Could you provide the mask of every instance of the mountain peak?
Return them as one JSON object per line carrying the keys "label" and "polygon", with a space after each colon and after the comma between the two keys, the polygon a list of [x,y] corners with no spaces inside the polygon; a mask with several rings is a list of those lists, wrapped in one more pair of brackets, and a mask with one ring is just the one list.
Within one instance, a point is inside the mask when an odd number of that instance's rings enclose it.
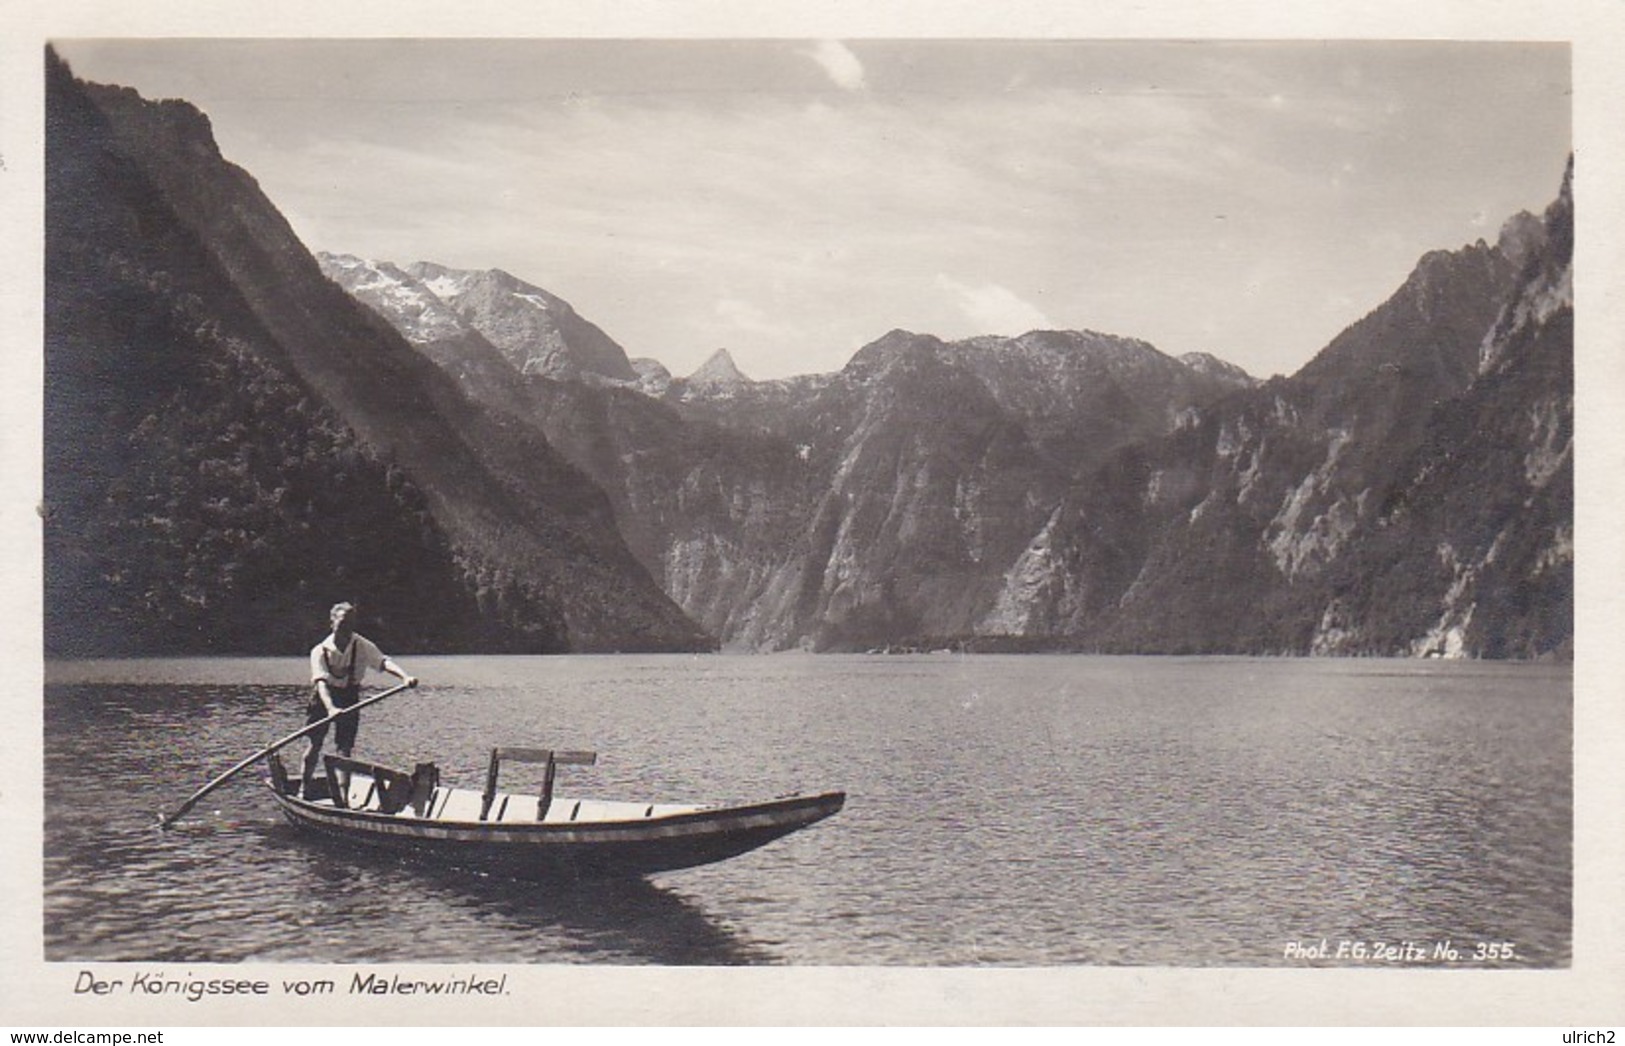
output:
{"label": "mountain peak", "polygon": [[1251,386],[1259,383],[1243,368],[1206,352],[1194,351],[1185,353],[1178,357],[1179,361],[1198,373],[1238,386]]}
{"label": "mountain peak", "polygon": [[944,347],[941,340],[930,334],[919,334],[899,328],[894,329],[859,349],[851,358],[841,373],[851,380],[867,380],[895,365],[901,360],[923,354],[929,354]]}
{"label": "mountain peak", "polygon": [[1501,227],[1496,246],[1508,259],[1515,270],[1521,270],[1526,260],[1546,243],[1546,224],[1538,217],[1527,211],[1521,211],[1508,219]]}
{"label": "mountain peak", "polygon": [[750,379],[739,370],[727,348],[719,348],[698,368],[688,376],[687,381],[690,386],[716,387],[736,386],[750,384]]}
{"label": "mountain peak", "polygon": [[410,340],[417,344],[426,344],[457,337],[464,327],[463,321],[421,279],[388,262],[364,259],[352,254],[317,252],[316,258],[322,273],[349,293],[386,317]]}
{"label": "mountain peak", "polygon": [[[329,255],[330,276],[353,293],[368,289],[367,273],[383,274],[392,282],[411,286],[422,300],[404,301],[398,293],[392,300],[367,299],[419,346],[428,339],[415,329],[415,318],[431,311],[491,343],[517,372],[573,380],[604,380],[634,383],[638,378],[623,349],[599,328],[580,317],[568,302],[501,269],[463,270],[428,261],[416,261],[402,270],[385,261],[351,265],[337,263],[347,256]],[[435,334],[444,338],[449,333],[436,327]]]}

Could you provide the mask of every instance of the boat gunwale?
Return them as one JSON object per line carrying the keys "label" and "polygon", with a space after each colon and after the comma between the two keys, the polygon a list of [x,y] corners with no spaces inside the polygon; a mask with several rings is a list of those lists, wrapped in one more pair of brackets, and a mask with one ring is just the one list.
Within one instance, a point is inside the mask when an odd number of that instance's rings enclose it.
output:
{"label": "boat gunwale", "polygon": [[[743,805],[715,805],[688,811],[641,818],[599,821],[556,821],[510,822],[438,819],[326,805],[278,791],[272,781],[265,783],[286,814],[302,821],[333,828],[348,827],[375,837],[412,837],[429,832],[459,841],[499,843],[540,842],[554,835],[559,843],[580,841],[583,835],[607,833],[614,835],[643,834],[654,828],[656,836],[666,836],[665,828],[714,827],[717,832],[736,831],[738,826],[724,823],[744,818],[777,815],[805,808],[812,810],[829,809],[806,823],[811,824],[834,814],[844,807],[846,792],[837,790],[807,795],[790,795]],[[704,832],[680,832],[675,834],[700,834]]]}

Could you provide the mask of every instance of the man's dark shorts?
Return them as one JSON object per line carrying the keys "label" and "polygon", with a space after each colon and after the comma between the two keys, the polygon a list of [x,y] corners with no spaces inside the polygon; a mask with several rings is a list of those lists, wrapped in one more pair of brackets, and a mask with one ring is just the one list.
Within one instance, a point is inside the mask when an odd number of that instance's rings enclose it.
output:
{"label": "man's dark shorts", "polygon": [[[348,752],[353,749],[359,727],[359,712],[340,716],[331,723],[335,728],[335,746],[341,752]],[[360,699],[360,686],[348,688],[329,686],[329,690],[336,706],[342,709],[354,706]],[[313,685],[307,712],[307,724],[317,723],[329,716],[327,709]],[[324,724],[305,734],[319,748],[325,739],[330,724]]]}

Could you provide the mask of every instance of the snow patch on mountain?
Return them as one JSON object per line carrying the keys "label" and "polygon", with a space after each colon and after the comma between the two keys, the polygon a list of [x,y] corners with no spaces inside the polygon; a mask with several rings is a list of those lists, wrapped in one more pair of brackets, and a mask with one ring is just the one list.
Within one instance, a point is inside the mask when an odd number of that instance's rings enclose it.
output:
{"label": "snow patch on mountain", "polygon": [[451,269],[433,262],[417,261],[403,270],[388,262],[364,261],[348,255],[322,255],[325,271],[353,295],[369,304],[419,348],[474,334],[496,348],[511,367],[522,374],[606,384],[644,385],[621,348],[601,330],[578,316],[568,302],[498,269],[475,271]]}
{"label": "snow patch on mountain", "polygon": [[331,254],[323,252],[316,256],[324,275],[343,286],[349,293],[389,319],[411,342],[424,344],[457,337],[468,329],[457,313],[446,305],[435,291],[408,273],[387,262],[370,261],[346,254]]}
{"label": "snow patch on mountain", "polygon": [[467,287],[466,280],[460,279],[447,271],[421,282],[432,293],[442,300],[448,300],[453,299],[466,291]]}

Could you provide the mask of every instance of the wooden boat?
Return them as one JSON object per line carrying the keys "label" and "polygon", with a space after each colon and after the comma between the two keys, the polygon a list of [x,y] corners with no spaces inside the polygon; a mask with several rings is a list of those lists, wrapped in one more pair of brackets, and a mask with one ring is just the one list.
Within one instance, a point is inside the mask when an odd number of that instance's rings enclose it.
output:
{"label": "wooden boat", "polygon": [[[743,854],[838,813],[845,801],[844,792],[786,796],[748,805],[714,805],[569,798],[553,793],[559,766],[594,764],[597,754],[514,747],[493,749],[483,790],[442,786],[434,763],[419,763],[411,773],[332,755],[325,757],[327,775],[305,796],[276,754],[268,756],[271,792],[286,818],[299,829],[343,844],[387,851],[412,859],[524,879],[631,877],[707,864]],[[540,763],[544,768],[540,795],[509,794],[497,787],[502,762]]]}

